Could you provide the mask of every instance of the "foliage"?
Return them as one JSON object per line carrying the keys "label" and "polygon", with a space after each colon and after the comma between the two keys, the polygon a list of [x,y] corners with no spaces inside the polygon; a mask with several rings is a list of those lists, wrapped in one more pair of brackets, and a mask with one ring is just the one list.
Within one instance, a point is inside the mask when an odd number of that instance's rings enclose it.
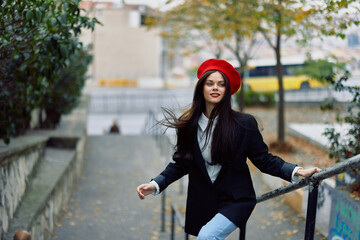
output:
{"label": "foliage", "polygon": [[268,44],[274,51],[276,59],[276,70],[279,88],[278,93],[279,98],[278,103],[278,137],[277,139],[279,143],[284,143],[285,139],[285,127],[284,98],[283,77],[281,61],[281,45],[283,36],[290,37],[295,35],[299,22],[308,16],[307,10],[304,10],[295,6],[299,3],[297,1],[289,0],[273,0],[267,1],[263,1],[259,10],[262,21],[258,28],[261,33]]}
{"label": "foliage", "polygon": [[[1,110],[0,123],[0,136],[7,144],[10,137],[23,133],[29,126],[32,110],[36,108],[46,109],[49,103],[58,101],[58,94],[54,94],[54,87],[60,85],[60,76],[72,65],[72,58],[85,50],[81,43],[77,40],[82,28],[88,28],[93,29],[98,22],[95,18],[91,19],[82,15],[78,5],[80,0],[5,0],[1,2],[0,11],[0,86],[2,90],[0,94],[0,106]],[[68,96],[72,95],[68,88],[64,88],[63,96]],[[78,77],[76,72],[74,76]],[[67,112],[61,110],[61,113]]]}
{"label": "foliage", "polygon": [[[284,98],[282,76],[281,53],[282,41],[286,38],[297,37],[299,42],[306,43],[315,37],[320,38],[327,36],[336,36],[344,38],[344,31],[351,26],[360,24],[360,18],[358,0],[343,0],[339,1],[327,0],[320,1],[304,0],[300,1],[294,0],[247,0],[243,1],[237,0],[185,0],[177,7],[163,15],[159,21],[167,24],[165,29],[164,36],[187,37],[193,37],[194,29],[196,29],[196,39],[205,39],[208,45],[214,46],[215,56],[220,57],[224,46],[232,52],[239,63],[241,75],[243,75],[247,61],[251,56],[251,49],[256,41],[257,31],[261,33],[266,41],[275,53],[277,65],[277,73],[279,81],[279,93],[278,142],[285,142]],[[197,40],[183,45],[192,46],[197,45]],[[171,4],[175,0],[169,0],[166,2]],[[242,102],[240,99],[240,107]]]}
{"label": "foliage", "polygon": [[251,88],[244,90],[244,97],[245,105],[248,106],[258,106],[271,107],[275,105],[275,93],[273,92],[258,92],[251,90]]}
{"label": "foliage", "polygon": [[[334,84],[337,76],[344,76],[349,74],[346,69],[346,64],[342,62],[339,62],[337,58],[333,56],[331,56],[325,59],[319,59],[313,60],[309,54],[302,69],[297,69],[296,74],[302,75],[306,75],[311,78],[317,80],[322,83],[327,83]],[[334,105],[334,101],[332,98],[327,98],[322,104],[320,109],[325,110],[333,109]]]}
{"label": "foliage", "polygon": [[300,74],[300,75],[304,74],[308,76],[313,79],[315,79],[322,83],[334,83],[334,79],[336,79],[336,75],[339,75],[345,73],[346,69],[346,64],[337,60],[336,57],[330,57],[327,59],[319,59],[315,60],[311,58],[311,56],[310,55],[306,61],[305,60],[304,66],[303,68],[296,71],[296,74]]}
{"label": "foliage", "polygon": [[157,21],[152,21],[151,26],[161,27],[162,31],[161,36],[166,38],[170,41],[176,41],[179,46],[187,53],[193,53],[202,48],[206,47],[212,51],[216,57],[220,57],[223,47],[220,42],[224,39],[226,28],[222,28],[218,25],[224,19],[223,8],[219,8],[220,1],[185,0],[180,4],[165,13],[159,12],[158,15]]}
{"label": "foliage", "polygon": [[335,130],[335,128],[329,128],[323,133],[330,140],[330,157],[334,158],[338,161],[341,161],[356,155],[360,153],[360,90],[359,85],[355,86],[345,85],[349,75],[347,72],[339,80],[333,83],[336,91],[341,92],[346,92],[350,93],[353,97],[351,101],[347,106],[347,112],[344,116],[338,117],[338,122],[342,124],[347,124],[349,127],[341,131],[341,133]]}
{"label": "foliage", "polygon": [[262,0],[260,4],[261,8],[259,8],[262,24],[258,27],[260,31],[269,45],[275,52],[277,67],[276,66],[279,85],[278,124],[278,142],[284,142],[285,138],[284,103],[281,57],[281,44],[284,37],[288,38],[296,36],[300,39],[300,42],[305,43],[309,40],[315,37],[332,36],[339,36],[344,38],[344,30],[353,25],[359,25],[360,21],[359,14],[359,9],[356,0],[327,1],[329,0],[319,1],[305,0],[301,1],[291,0]]}
{"label": "foliage", "polygon": [[330,97],[331,98],[326,98],[322,103],[320,107],[320,109],[324,111],[327,110],[333,110],[334,108],[334,99]]}
{"label": "foliage", "polygon": [[[215,58],[222,58],[223,52],[227,49],[232,53],[238,64],[240,74],[242,78],[242,85],[246,81],[244,72],[247,61],[251,58],[253,47],[256,41],[256,35],[257,27],[260,23],[260,18],[258,17],[258,2],[250,0],[231,0],[227,1],[219,0],[186,0],[169,11],[161,15],[155,25],[163,27],[162,35],[171,41],[175,40],[182,50],[188,54],[196,52],[204,48],[211,51]],[[238,98],[241,111],[243,107],[243,96],[242,87]]]}
{"label": "foliage", "polygon": [[[359,27],[360,21],[360,6],[358,0],[341,0],[337,1],[329,0],[324,0],[321,5],[312,0],[308,2],[309,7],[313,9],[312,17],[307,20],[306,24],[301,30],[304,35],[305,32],[308,37],[303,39],[305,41],[314,37],[322,38],[325,36],[334,36],[339,37],[343,39],[345,38],[345,30],[354,25]],[[313,30],[310,34],[307,27],[311,27],[314,31]]]}
{"label": "foliage", "polygon": [[69,66],[62,71],[52,84],[48,88],[47,92],[51,93],[51,97],[44,98],[44,109],[46,113],[46,119],[42,127],[49,128],[54,128],[59,123],[61,115],[69,113],[77,103],[78,100],[81,95],[81,91],[85,83],[86,79],[86,74],[88,66],[92,60],[92,56],[88,52],[86,49],[79,49],[73,54],[68,58],[69,62]]}

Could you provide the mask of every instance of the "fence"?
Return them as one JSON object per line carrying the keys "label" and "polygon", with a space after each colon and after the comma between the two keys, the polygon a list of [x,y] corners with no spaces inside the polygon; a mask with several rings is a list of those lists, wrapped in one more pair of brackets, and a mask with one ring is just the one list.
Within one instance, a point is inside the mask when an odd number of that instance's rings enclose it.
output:
{"label": "fence", "polygon": [[[171,233],[170,238],[171,240],[175,240],[175,218],[177,219],[178,223],[183,230],[185,226],[185,225],[182,217],[175,204],[172,204],[171,207]],[[185,240],[187,240],[189,239],[189,235],[185,232]]]}
{"label": "fence", "polygon": [[[157,120],[154,113],[151,111],[149,111],[148,117],[145,123],[145,125],[142,131],[144,135],[149,135],[153,136],[155,140],[157,145],[159,148],[161,153],[165,158],[165,160],[170,158],[170,147],[169,149],[170,142],[169,138],[167,136],[163,135],[163,133],[165,129],[162,129]],[[165,218],[166,194],[166,190],[164,190],[161,195],[162,195],[161,200],[161,231],[165,233]]]}
{"label": "fence", "polygon": [[122,91],[113,91],[94,93],[91,96],[90,106],[89,108],[91,113],[101,114],[104,113],[128,113],[145,112],[158,110],[162,107],[171,108],[178,108],[183,107],[191,103],[192,97],[192,91],[188,90],[144,90]]}
{"label": "fence", "polygon": [[[162,107],[173,108],[185,107],[191,103],[193,95],[193,89],[169,89],[165,90],[139,89],[128,90],[130,89],[104,90],[95,92],[91,94],[90,108],[89,106],[90,113],[100,114],[105,113],[122,113],[147,112],[150,110],[158,110]],[[351,100],[351,94],[344,92],[337,92],[330,88],[315,88],[317,89],[293,90],[287,90],[284,95],[286,103],[321,103],[326,99],[331,99],[337,102],[345,102]],[[232,103],[236,105],[236,100]]]}
{"label": "fence", "polygon": [[[326,100],[331,100],[335,102],[347,102],[351,101],[352,97],[352,94],[347,92],[339,92],[335,91],[332,87],[328,87],[326,88],[315,88],[295,90],[286,90],[284,93],[284,98],[286,103],[299,103],[297,104],[304,103],[308,104],[311,103],[321,103],[325,101]],[[278,101],[278,95],[276,91],[276,101]]]}

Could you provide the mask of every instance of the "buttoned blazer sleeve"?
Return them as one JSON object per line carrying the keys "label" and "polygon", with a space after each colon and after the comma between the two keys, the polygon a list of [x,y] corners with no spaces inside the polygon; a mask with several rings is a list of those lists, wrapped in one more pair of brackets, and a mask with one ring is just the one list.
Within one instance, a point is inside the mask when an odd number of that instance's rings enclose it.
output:
{"label": "buttoned blazer sleeve", "polygon": [[163,171],[156,177],[151,180],[154,180],[159,186],[159,193],[161,193],[168,186],[175,181],[179,179],[185,175],[188,174],[188,164],[182,159],[174,159],[174,161],[169,163]]}
{"label": "buttoned blazer sleeve", "polygon": [[256,167],[265,173],[282,178],[283,179],[290,182],[292,177],[292,173],[294,169],[297,165],[287,162],[277,156],[272,155],[269,151],[268,146],[264,143],[263,138],[259,130],[257,122],[255,118],[251,117],[249,120],[249,129],[246,130],[247,134],[248,144],[248,157]]}

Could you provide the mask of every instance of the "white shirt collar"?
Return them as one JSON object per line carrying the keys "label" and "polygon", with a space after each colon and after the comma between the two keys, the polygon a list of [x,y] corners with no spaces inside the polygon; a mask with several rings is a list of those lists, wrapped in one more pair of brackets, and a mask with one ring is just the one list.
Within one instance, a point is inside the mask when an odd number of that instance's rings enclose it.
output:
{"label": "white shirt collar", "polygon": [[205,113],[202,113],[198,122],[198,124],[202,131],[205,131],[206,128],[209,120],[204,114]]}
{"label": "white shirt collar", "polygon": [[[202,131],[204,132],[208,124],[209,120],[205,115],[206,114],[202,113],[199,120],[198,124]],[[218,118],[218,116],[216,116],[214,120],[214,126],[216,125]]]}

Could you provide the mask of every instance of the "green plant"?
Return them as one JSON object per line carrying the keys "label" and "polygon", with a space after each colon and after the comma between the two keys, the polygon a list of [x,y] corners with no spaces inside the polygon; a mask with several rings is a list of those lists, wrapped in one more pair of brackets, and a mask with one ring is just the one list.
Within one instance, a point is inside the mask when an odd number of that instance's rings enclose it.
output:
{"label": "green plant", "polygon": [[[346,92],[351,93],[353,97],[350,103],[348,103],[347,108],[346,114],[342,116],[338,116],[337,122],[342,124],[346,124],[347,127],[340,132],[335,130],[335,128],[327,128],[324,134],[330,141],[330,157],[334,158],[338,161],[342,161],[347,159],[360,153],[360,90],[358,85],[356,86],[346,85],[345,83],[349,77],[349,73],[347,71],[344,76],[340,78],[340,80],[334,82],[334,87],[336,91],[341,92]],[[359,170],[357,170],[357,174],[360,174]]]}
{"label": "green plant", "polygon": [[308,57],[304,64],[305,64],[303,68],[299,69],[296,69],[295,73],[299,75],[305,74],[311,78],[316,80],[322,83],[335,83],[334,80],[336,77],[336,75],[343,74],[346,70],[346,64],[342,62],[339,62],[337,58],[333,56],[331,56],[325,59],[319,59],[315,60],[311,58],[311,55],[306,56]]}
{"label": "green plant", "polygon": [[69,113],[77,103],[86,80],[86,73],[89,65],[92,59],[92,57],[86,49],[79,48],[73,53],[69,59],[69,67],[65,68],[59,75],[46,91],[50,93],[50,97],[44,99],[44,109],[46,114],[46,118],[43,124],[43,127],[48,128],[54,128],[59,123],[61,115]]}
{"label": "green plant", "polygon": [[[73,63],[71,59],[85,49],[77,39],[83,28],[93,29],[98,22],[95,17],[91,19],[82,15],[78,5],[80,0],[5,0],[0,3],[0,84],[1,89],[0,96],[0,136],[5,143],[9,143],[10,137],[21,134],[29,128],[32,110],[36,108],[47,110],[50,102],[57,102],[58,94],[54,92],[53,87],[61,85],[61,75],[69,69]],[[63,88],[63,95],[72,95],[68,88]],[[41,119],[39,127],[43,127],[43,120]],[[70,100],[67,107],[74,104]],[[79,77],[78,72],[74,76]],[[85,61],[84,66],[89,63]]]}
{"label": "green plant", "polygon": [[273,92],[258,92],[254,91],[249,88],[244,91],[244,97],[245,105],[248,106],[263,106],[267,107],[274,106],[275,102],[275,93]]}

